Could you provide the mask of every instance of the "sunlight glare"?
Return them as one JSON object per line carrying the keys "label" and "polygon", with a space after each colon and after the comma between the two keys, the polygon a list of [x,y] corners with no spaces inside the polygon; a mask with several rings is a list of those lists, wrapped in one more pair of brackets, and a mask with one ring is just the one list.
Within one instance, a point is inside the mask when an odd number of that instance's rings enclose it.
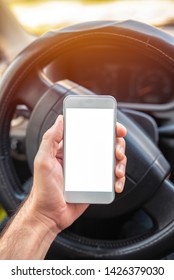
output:
{"label": "sunlight glare", "polygon": [[34,4],[32,5],[13,4],[12,9],[15,14],[20,22],[24,27],[33,31],[34,31],[35,27],[37,29],[45,27],[45,29],[56,28],[72,24],[86,21],[101,20],[119,20],[132,19],[152,24],[158,24],[162,23],[167,19],[173,18],[174,2],[168,1],[151,1],[118,1],[104,2],[92,4],[93,3],[88,4],[77,1],[66,1],[64,2],[52,1]]}

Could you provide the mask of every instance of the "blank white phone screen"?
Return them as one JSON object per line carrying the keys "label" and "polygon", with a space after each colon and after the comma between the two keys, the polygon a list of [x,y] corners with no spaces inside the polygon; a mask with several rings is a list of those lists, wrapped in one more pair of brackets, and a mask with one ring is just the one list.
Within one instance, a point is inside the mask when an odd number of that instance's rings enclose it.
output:
{"label": "blank white phone screen", "polygon": [[114,113],[114,109],[92,108],[66,108],[66,164],[65,189],[66,191],[107,192],[111,192],[113,188],[113,163],[114,153],[113,149],[114,141],[114,131],[113,127]]}

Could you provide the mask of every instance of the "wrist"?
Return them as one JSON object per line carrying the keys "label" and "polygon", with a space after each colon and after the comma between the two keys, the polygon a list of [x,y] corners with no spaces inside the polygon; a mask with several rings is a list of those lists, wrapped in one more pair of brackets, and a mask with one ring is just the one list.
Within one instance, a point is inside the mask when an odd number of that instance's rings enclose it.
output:
{"label": "wrist", "polygon": [[59,232],[55,223],[46,217],[41,217],[35,210],[32,200],[29,195],[28,198],[17,213],[12,219],[5,230],[0,240],[1,241],[0,252],[0,259],[44,259],[47,252],[51,244]]}
{"label": "wrist", "polygon": [[38,211],[37,207],[33,201],[32,197],[29,195],[24,205],[24,208],[25,214],[27,217],[27,222],[30,227],[34,230],[40,240],[44,239],[52,242],[55,238],[61,231],[57,226],[56,222],[45,215]]}

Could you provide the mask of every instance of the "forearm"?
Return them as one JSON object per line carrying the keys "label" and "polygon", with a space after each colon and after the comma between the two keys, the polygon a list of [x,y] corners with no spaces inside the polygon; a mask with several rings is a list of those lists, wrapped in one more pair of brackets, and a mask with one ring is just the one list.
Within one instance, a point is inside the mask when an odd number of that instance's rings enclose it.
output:
{"label": "forearm", "polygon": [[42,219],[37,215],[36,215],[31,206],[29,200],[27,200],[13,219],[10,223],[5,231],[2,235],[0,239],[0,259],[44,259],[45,256],[51,244],[56,236],[58,232],[57,228],[55,223],[46,218]]}

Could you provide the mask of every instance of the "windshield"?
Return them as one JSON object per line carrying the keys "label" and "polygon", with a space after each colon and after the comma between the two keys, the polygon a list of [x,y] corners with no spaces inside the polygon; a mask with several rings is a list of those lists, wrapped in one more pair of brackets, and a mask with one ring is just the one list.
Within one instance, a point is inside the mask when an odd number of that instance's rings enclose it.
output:
{"label": "windshield", "polygon": [[56,29],[80,22],[98,20],[123,20],[132,19],[160,26],[167,23],[174,23],[174,0],[136,0],[138,1],[130,0],[99,1],[81,0],[71,1],[66,0],[62,1],[50,0],[4,0],[6,2],[21,24],[27,31],[37,34],[41,34],[51,29]]}

